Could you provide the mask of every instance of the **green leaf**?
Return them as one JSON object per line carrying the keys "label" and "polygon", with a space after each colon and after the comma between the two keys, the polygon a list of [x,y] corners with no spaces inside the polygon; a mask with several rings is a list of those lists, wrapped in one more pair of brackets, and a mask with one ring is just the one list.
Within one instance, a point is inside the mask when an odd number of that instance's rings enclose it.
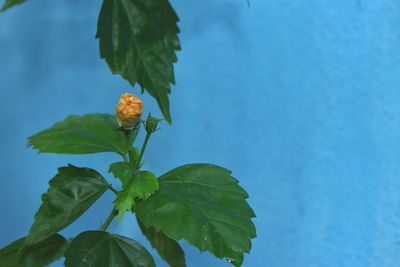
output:
{"label": "green leaf", "polygon": [[122,236],[101,231],[88,231],[80,234],[71,242],[65,254],[65,266],[68,267],[145,267],[156,267],[153,259],[149,252],[138,242]]}
{"label": "green leaf", "polygon": [[151,95],[155,98],[166,120],[171,124],[171,118],[169,110],[169,102],[168,95],[171,91],[170,84],[175,84],[173,65],[177,60],[175,52],[180,50],[180,43],[178,37],[179,29],[177,25],[179,19],[168,0],[104,0],[98,21],[97,32],[96,36],[100,42],[100,54],[102,58],[105,58],[110,68],[114,74],[119,74],[134,86],[137,83]]}
{"label": "green leaf", "polygon": [[150,242],[153,248],[155,248],[160,256],[172,267],[186,267],[185,256],[184,252],[177,241],[169,238],[161,232],[157,231],[152,227],[147,227],[142,223],[138,219],[137,221],[139,226],[141,230],[144,235]]}
{"label": "green leaf", "polygon": [[121,180],[123,187],[125,187],[133,173],[133,171],[129,163],[125,162],[115,162],[110,165],[109,168],[108,172],[113,174],[114,176],[115,177]]}
{"label": "green leaf", "polygon": [[126,211],[131,210],[135,203],[135,199],[147,199],[159,189],[159,184],[156,176],[152,173],[148,171],[140,171],[133,174],[129,179],[129,180],[120,192],[119,191],[115,203],[118,210],[118,221],[120,221]]}
{"label": "green leaf", "polygon": [[29,144],[40,152],[45,153],[74,154],[84,154],[104,152],[115,152],[126,156],[137,134],[137,129],[132,132],[131,136],[126,135],[124,131],[120,130],[117,122],[114,116],[107,114],[88,114],[81,116],[72,115],[68,117],[63,121],[57,123],[48,129],[40,132],[34,135],[29,138]]}
{"label": "green leaf", "polygon": [[250,219],[256,216],[245,200],[249,196],[238,184],[237,180],[231,176],[231,172],[224,168],[208,164],[190,164],[175,169],[159,177],[160,188],[158,192],[145,201],[139,202],[136,206],[136,214],[138,219],[148,227],[154,227],[157,231],[161,231],[168,237],[175,240],[185,239],[202,251],[207,250],[219,258],[225,258],[239,267],[243,259],[243,254],[249,252],[251,248],[251,239],[256,236],[255,226]]}
{"label": "green leaf", "polygon": [[11,7],[15,5],[20,4],[26,1],[24,0],[6,0],[0,9],[0,12],[2,12]]}
{"label": "green leaf", "polygon": [[29,235],[26,240],[26,245],[30,245],[41,241],[49,237],[68,226],[85,212],[110,186],[103,177],[93,169],[85,168],[80,168],[70,165],[67,167],[58,168],[58,173],[49,183],[49,187],[48,192],[42,195],[42,204],[35,216],[35,220],[29,232]]}
{"label": "green leaf", "polygon": [[13,242],[0,250],[0,266],[5,267],[41,267],[49,265],[52,262],[60,258],[64,252],[68,244],[65,238],[58,234],[50,237],[37,244],[27,247],[23,247],[26,239],[25,237]]}
{"label": "green leaf", "polygon": [[[137,149],[136,148],[132,148],[128,153],[129,157],[129,162],[124,161],[112,163],[109,167],[109,168],[108,172],[113,174],[114,177],[120,179],[122,183],[123,187],[125,187],[128,182],[133,174],[137,172],[137,163],[139,159],[139,153]],[[143,164],[139,164],[139,168],[141,168]]]}

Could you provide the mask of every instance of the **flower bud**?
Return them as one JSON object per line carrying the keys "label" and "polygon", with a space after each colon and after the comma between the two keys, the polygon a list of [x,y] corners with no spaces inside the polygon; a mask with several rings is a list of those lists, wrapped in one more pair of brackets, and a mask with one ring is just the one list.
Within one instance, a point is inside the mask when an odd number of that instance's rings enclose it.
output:
{"label": "flower bud", "polygon": [[116,109],[116,118],[118,122],[119,126],[125,129],[133,129],[139,121],[143,110],[143,104],[142,100],[133,94],[126,93],[121,96],[118,105]]}
{"label": "flower bud", "polygon": [[147,119],[145,124],[145,128],[147,133],[152,133],[156,131],[157,129],[158,123],[160,120],[154,117],[149,114],[148,118]]}

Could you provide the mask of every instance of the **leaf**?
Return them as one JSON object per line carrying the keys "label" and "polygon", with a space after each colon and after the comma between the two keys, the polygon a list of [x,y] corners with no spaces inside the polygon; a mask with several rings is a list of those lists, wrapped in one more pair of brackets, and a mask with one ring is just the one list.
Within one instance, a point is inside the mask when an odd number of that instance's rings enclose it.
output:
{"label": "leaf", "polygon": [[130,166],[129,163],[125,162],[115,162],[110,165],[109,168],[108,172],[113,174],[114,176],[115,177],[121,180],[123,187],[127,184],[129,180],[133,173],[133,171]]}
{"label": "leaf", "polygon": [[161,232],[157,231],[152,227],[147,227],[142,223],[138,219],[137,221],[139,226],[143,234],[150,242],[153,248],[155,248],[160,256],[172,267],[186,267],[185,256],[184,252],[177,241],[169,238]]}
{"label": "leaf", "polygon": [[135,203],[135,198],[142,199],[147,199],[159,189],[159,184],[157,179],[155,175],[148,171],[141,171],[133,174],[129,179],[129,180],[120,192],[119,191],[115,203],[118,210],[118,221],[120,221],[126,211],[131,210]]}
{"label": "leaf", "polygon": [[20,4],[26,1],[24,0],[5,0],[5,2],[0,9],[0,12],[2,12],[11,7],[15,5]]}
{"label": "leaf", "polygon": [[[112,163],[109,167],[109,168],[108,172],[113,174],[114,177],[120,179],[122,183],[123,187],[125,187],[130,178],[133,174],[137,172],[138,166],[137,168],[139,157],[139,153],[137,149],[138,148],[133,148],[128,151],[129,158],[129,162],[124,161]],[[141,168],[143,164],[139,164],[139,168]]]}
{"label": "leaf", "polygon": [[32,246],[24,248],[24,245],[26,237],[17,240],[5,247],[0,250],[0,266],[5,267],[41,267],[49,265],[52,262],[60,258],[62,255],[68,244],[65,238],[58,234],[52,236],[41,242]]}
{"label": "leaf", "polygon": [[100,44],[100,52],[101,58],[105,58],[110,68],[114,74],[119,74],[134,86],[137,83],[151,95],[155,98],[166,120],[171,123],[168,94],[171,92],[170,85],[175,83],[173,64],[178,61],[175,52],[180,50],[180,43],[178,37],[179,29],[177,25],[179,19],[168,0],[104,0],[99,17],[96,36],[99,40]]}
{"label": "leaf", "polygon": [[71,242],[65,254],[65,266],[68,267],[137,267],[155,267],[154,260],[150,254],[140,243],[122,236],[102,231],[88,231],[80,234]]}
{"label": "leaf", "polygon": [[34,135],[29,138],[29,144],[40,152],[45,153],[74,154],[84,154],[104,152],[115,152],[122,155],[126,155],[137,134],[137,129],[132,132],[131,136],[127,136],[124,131],[120,130],[117,122],[114,116],[107,114],[89,114],[81,116],[72,115],[68,117],[63,121],[57,123],[48,129],[40,132]]}
{"label": "leaf", "polygon": [[229,170],[211,164],[190,164],[172,170],[159,178],[160,188],[158,192],[145,201],[139,202],[136,206],[136,216],[146,227],[154,227],[157,231],[161,231],[168,237],[175,240],[185,239],[202,251],[207,250],[219,258],[225,258],[234,264],[240,266],[244,253],[249,253],[251,246],[251,239],[256,236],[255,226],[250,219],[256,216],[245,200],[249,196],[238,184],[237,180],[231,176]]}
{"label": "leaf", "polygon": [[26,240],[26,245],[30,245],[41,241],[63,229],[74,221],[79,217],[110,187],[106,181],[99,173],[92,169],[86,168],[80,168],[70,165],[67,167],[58,168],[58,173],[49,183],[50,187],[46,193],[42,195],[42,204],[35,216],[35,220],[29,232],[29,235]]}

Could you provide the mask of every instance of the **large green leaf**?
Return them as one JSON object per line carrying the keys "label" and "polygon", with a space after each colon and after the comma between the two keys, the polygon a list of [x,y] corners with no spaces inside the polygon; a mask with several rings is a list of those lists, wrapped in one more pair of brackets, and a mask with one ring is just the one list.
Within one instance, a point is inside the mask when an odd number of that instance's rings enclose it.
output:
{"label": "large green leaf", "polygon": [[47,153],[72,154],[83,154],[103,152],[115,152],[125,156],[131,147],[133,141],[137,134],[137,129],[132,132],[129,137],[124,131],[120,130],[117,122],[114,116],[107,114],[88,114],[83,116],[77,116],[75,115],[67,117],[64,121],[57,123],[48,129],[40,132],[34,135],[29,138],[29,144],[40,152]]}
{"label": "large green leaf", "polygon": [[1,6],[0,11],[0,12],[4,11],[9,8],[15,5],[20,4],[26,1],[24,0],[5,0],[4,4]]}
{"label": "large green leaf", "polygon": [[0,267],[41,267],[46,266],[52,262],[60,258],[67,246],[67,242],[63,236],[57,234],[50,237],[44,240],[37,244],[27,247],[23,247],[26,239],[25,237],[17,240],[5,247],[0,250]]}
{"label": "large green leaf", "polygon": [[131,210],[135,203],[135,199],[139,199],[144,200],[148,198],[153,194],[159,189],[159,183],[156,176],[152,173],[148,171],[140,171],[132,174],[123,189],[119,192],[115,201],[115,204],[118,210],[118,220],[120,221],[126,211]]}
{"label": "large green leaf", "polygon": [[149,252],[138,242],[122,236],[101,231],[88,231],[80,234],[71,242],[65,254],[65,266],[68,267],[156,267],[153,259]]}
{"label": "large green leaf", "polygon": [[169,102],[168,95],[171,91],[170,84],[175,82],[174,76],[173,63],[177,61],[175,51],[180,50],[180,43],[177,35],[179,31],[177,24],[179,19],[168,0],[104,0],[99,17],[96,37],[100,40],[100,56],[105,59],[114,74],[119,74],[133,85],[137,83],[151,95],[155,98],[166,120],[171,124],[171,117],[169,111]]}
{"label": "large green leaf", "polygon": [[154,227],[157,231],[161,231],[170,238],[176,240],[184,239],[198,248],[202,251],[208,250],[219,258],[224,258],[237,265],[241,264],[244,253],[249,253],[251,246],[251,239],[256,236],[256,231],[251,219],[255,214],[245,200],[249,196],[238,184],[237,180],[232,177],[229,170],[211,164],[192,164],[177,168],[159,177],[160,188],[158,192],[145,201],[138,202],[136,206],[136,214],[139,220],[148,227]]}
{"label": "large green leaf", "polygon": [[172,267],[186,267],[185,256],[184,252],[177,241],[169,238],[161,232],[157,231],[152,227],[147,227],[142,223],[138,219],[137,221],[142,232],[149,241],[151,243],[152,247],[156,249],[159,255]]}
{"label": "large green leaf", "polygon": [[34,244],[43,240],[63,229],[74,221],[84,213],[110,186],[106,181],[99,173],[92,169],[86,168],[80,168],[70,165],[67,167],[58,168],[58,173],[49,183],[49,188],[47,193],[43,194],[42,199],[42,204],[35,216],[35,220],[29,232],[29,235],[26,240],[26,245]]}

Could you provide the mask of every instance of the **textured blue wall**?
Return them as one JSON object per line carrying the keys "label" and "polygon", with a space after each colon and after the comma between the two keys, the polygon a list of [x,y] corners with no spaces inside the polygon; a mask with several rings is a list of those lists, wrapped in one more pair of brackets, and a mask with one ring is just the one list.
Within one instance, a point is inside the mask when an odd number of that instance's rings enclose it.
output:
{"label": "textured blue wall", "polygon": [[[250,10],[244,0],[213,0],[193,1],[173,0],[181,19],[183,51],[179,55],[180,61],[176,68],[177,85],[171,98],[174,123],[171,128],[165,125],[152,141],[146,155],[148,168],[160,174],[178,165],[191,162],[210,162],[229,167],[251,195],[250,201],[257,213],[258,238],[254,240],[252,253],[246,257],[244,266],[295,267],[400,267],[400,13],[400,3],[396,0],[347,0],[253,1]],[[58,0],[34,0],[0,15],[0,119],[2,123],[0,159],[0,247],[26,234],[40,203],[40,194],[47,190],[47,182],[54,174],[58,166],[68,163],[96,168],[106,174],[107,165],[117,158],[108,154],[85,156],[38,155],[26,147],[26,137],[73,113],[112,112],[120,94],[131,90],[126,82],[110,74],[106,64],[98,57],[98,45],[94,38],[97,15],[102,1]],[[70,237],[84,229],[97,228],[111,207],[112,194],[106,194],[88,213],[63,233]],[[207,254],[202,254],[184,243],[190,267],[229,266]],[[114,230],[146,243],[128,215]],[[153,100],[145,95],[146,111],[159,112]]]}

